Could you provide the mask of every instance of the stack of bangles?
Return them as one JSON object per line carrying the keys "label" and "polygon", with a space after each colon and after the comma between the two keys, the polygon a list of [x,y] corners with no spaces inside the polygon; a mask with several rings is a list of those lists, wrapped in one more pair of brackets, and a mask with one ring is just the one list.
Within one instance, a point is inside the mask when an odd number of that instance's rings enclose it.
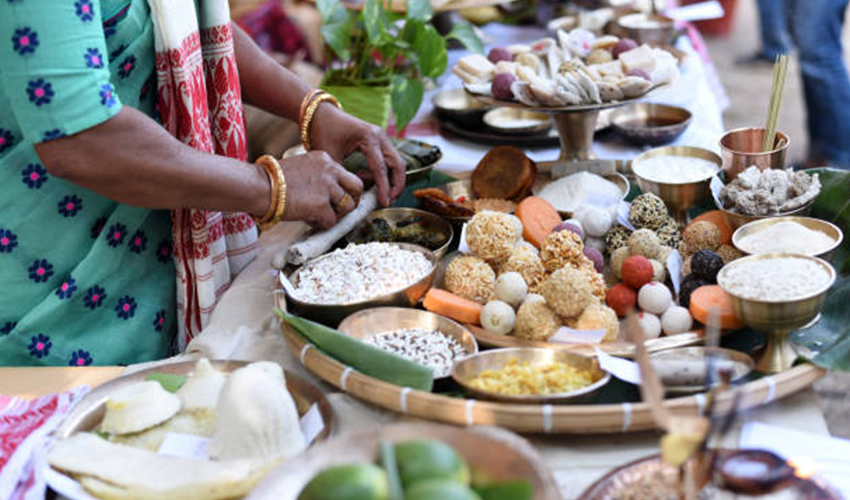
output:
{"label": "stack of bangles", "polygon": [[[261,217],[254,217],[255,222],[261,230],[265,230],[279,222],[283,217],[286,205],[286,183],[283,171],[278,161],[272,155],[264,155],[255,162],[264,169],[271,183],[269,210]],[[299,119],[300,129],[300,137],[305,150],[310,151],[311,147],[309,133],[311,124],[316,111],[323,102],[329,102],[341,109],[342,107],[335,97],[321,90],[316,89],[308,93],[301,102]]]}

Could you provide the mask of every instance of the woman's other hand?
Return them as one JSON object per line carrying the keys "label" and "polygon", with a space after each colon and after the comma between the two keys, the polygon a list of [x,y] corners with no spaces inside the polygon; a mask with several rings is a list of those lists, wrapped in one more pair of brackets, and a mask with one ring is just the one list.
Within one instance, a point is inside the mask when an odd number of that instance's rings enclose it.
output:
{"label": "woman's other hand", "polygon": [[312,151],[307,154],[296,156],[281,162],[285,177],[287,188],[286,208],[283,219],[304,221],[314,227],[326,229],[335,225],[338,220],[356,207],[363,191],[362,181],[355,175],[347,171],[328,154],[322,151]]}
{"label": "woman's other hand", "polygon": [[378,200],[385,208],[403,192],[405,181],[405,164],[383,131],[378,127],[365,122],[345,113],[329,103],[324,103],[319,106],[311,125],[311,144],[315,150],[325,151],[334,159],[340,162],[351,153],[358,150],[365,155],[369,169],[367,178],[376,183]]}

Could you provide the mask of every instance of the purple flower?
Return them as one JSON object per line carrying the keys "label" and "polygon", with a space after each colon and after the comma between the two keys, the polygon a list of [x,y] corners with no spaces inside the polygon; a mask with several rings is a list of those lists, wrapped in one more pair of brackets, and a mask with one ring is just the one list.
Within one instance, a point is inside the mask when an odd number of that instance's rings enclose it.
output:
{"label": "purple flower", "polygon": [[107,295],[105,291],[102,287],[95,285],[87,290],[86,294],[84,297],[84,303],[86,307],[93,310],[102,305],[103,301],[106,299]]}
{"label": "purple flower", "polygon": [[130,239],[129,243],[129,247],[130,251],[134,253],[139,254],[145,250],[147,242],[147,238],[144,232],[140,230],[137,230]]}
{"label": "purple flower", "polygon": [[0,228],[0,253],[11,253],[14,248],[18,246],[17,237],[18,236],[11,231],[12,230]]}
{"label": "purple flower", "polygon": [[135,66],[136,59],[134,55],[129,55],[120,63],[118,74],[120,78],[124,79],[130,76]]}
{"label": "purple flower", "polygon": [[90,0],[77,0],[74,4],[76,8],[76,14],[83,22],[87,22],[91,21],[94,17],[94,8]]}
{"label": "purple flower", "polygon": [[2,128],[0,128],[0,154],[11,148],[14,142],[14,137],[10,131]]}
{"label": "purple flower", "polygon": [[114,94],[114,88],[111,84],[107,83],[102,85],[100,93],[101,100],[101,104],[107,107],[111,107],[117,103],[117,100]]}
{"label": "purple flower", "polygon": [[108,242],[110,247],[116,247],[120,245],[124,240],[126,236],[126,226],[122,224],[119,223],[111,225],[106,234],[106,238]]}
{"label": "purple flower", "polygon": [[50,103],[54,94],[51,83],[50,83],[42,78],[33,80],[28,83],[27,92],[29,96],[29,100],[37,106]]}
{"label": "purple flower", "polygon": [[54,273],[52,264],[51,264],[45,259],[36,259],[29,268],[29,278],[36,283],[42,283],[48,281]]}
{"label": "purple flower", "polygon": [[88,48],[84,56],[86,63],[87,67],[97,69],[104,68],[104,63],[102,55],[98,48]]}
{"label": "purple flower", "polygon": [[126,295],[118,300],[115,310],[119,318],[126,320],[134,316],[137,304],[134,298],[128,295]]}
{"label": "purple flower", "polygon": [[39,44],[38,38],[38,34],[29,27],[23,27],[25,28],[16,29],[11,39],[13,44],[13,49],[21,55],[34,53]]}
{"label": "purple flower", "polygon": [[31,342],[28,347],[30,355],[40,359],[49,355],[50,350],[52,346],[52,342],[50,341],[50,337],[43,334],[38,334],[31,338]]}
{"label": "purple flower", "polygon": [[60,285],[56,291],[56,295],[61,299],[67,299],[71,298],[73,294],[77,289],[76,283],[74,279],[70,277]]}
{"label": "purple flower", "polygon": [[17,326],[17,322],[13,321],[6,321],[0,329],[0,336],[2,336],[9,335],[12,331]]}
{"label": "purple flower", "polygon": [[48,179],[48,175],[46,170],[41,164],[30,164],[21,172],[22,176],[22,182],[32,189],[39,189]]}
{"label": "purple flower", "polygon": [[58,203],[58,212],[65,217],[73,217],[83,208],[82,199],[74,195],[66,196]]}
{"label": "purple flower", "polygon": [[163,309],[156,313],[153,323],[154,329],[158,332],[162,332],[163,328],[164,328],[166,311]]}
{"label": "purple flower", "polygon": [[163,240],[158,246],[156,254],[157,256],[157,260],[162,263],[167,263],[171,262],[172,253],[172,249],[171,242],[167,240]]}
{"label": "purple flower", "polygon": [[91,355],[88,351],[80,350],[73,351],[69,362],[69,366],[87,366],[92,364],[93,360]]}
{"label": "purple flower", "polygon": [[53,129],[44,132],[43,137],[43,141],[48,141],[60,138],[65,137],[66,134],[60,129]]}
{"label": "purple flower", "polygon": [[90,229],[90,234],[92,239],[96,239],[100,235],[104,228],[105,224],[107,221],[107,217],[102,217],[97,219]]}

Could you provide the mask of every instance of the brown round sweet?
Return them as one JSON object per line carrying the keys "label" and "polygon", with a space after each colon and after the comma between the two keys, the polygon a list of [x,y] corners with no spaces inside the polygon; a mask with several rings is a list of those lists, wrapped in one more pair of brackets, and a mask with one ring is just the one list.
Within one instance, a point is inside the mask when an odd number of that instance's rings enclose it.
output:
{"label": "brown round sweet", "polygon": [[540,256],[546,270],[551,273],[568,265],[578,267],[583,264],[585,260],[589,260],[583,255],[583,242],[577,234],[571,231],[559,231],[550,233],[546,238],[541,246]]}
{"label": "brown round sweet", "polygon": [[693,223],[686,227],[682,234],[682,241],[679,250],[684,255],[692,255],[702,249],[715,250],[720,246],[721,238],[721,232],[714,223],[706,221],[701,221]]}
{"label": "brown round sweet", "polygon": [[717,254],[722,258],[725,264],[727,264],[744,256],[744,254],[735,247],[730,245],[725,244],[720,246],[717,250]]}
{"label": "brown round sweet", "polygon": [[556,313],[564,317],[574,317],[580,314],[587,306],[595,301],[592,287],[586,273],[569,267],[564,267],[554,272],[547,278],[542,287],[542,294],[550,308]]}
{"label": "brown round sweet", "polygon": [[612,342],[616,340],[619,335],[620,326],[617,314],[612,308],[599,304],[591,304],[584,310],[578,318],[573,328],[580,330],[605,330],[606,332],[601,342]]}
{"label": "brown round sweet", "polygon": [[519,308],[516,315],[514,329],[514,335],[518,338],[530,340],[544,341],[551,337],[560,326],[560,322],[556,314],[548,307],[546,302],[541,300],[534,300],[523,303]]}
{"label": "brown round sweet", "polygon": [[474,256],[461,256],[452,260],[446,269],[444,281],[448,291],[479,303],[485,304],[492,299],[495,293],[495,285],[496,275],[492,268],[483,260]]}
{"label": "brown round sweet", "polygon": [[466,229],[466,242],[472,252],[477,256],[487,261],[498,262],[507,258],[511,253],[521,233],[521,225],[518,226],[517,219],[511,215],[492,211],[483,211],[476,214],[468,223]]}

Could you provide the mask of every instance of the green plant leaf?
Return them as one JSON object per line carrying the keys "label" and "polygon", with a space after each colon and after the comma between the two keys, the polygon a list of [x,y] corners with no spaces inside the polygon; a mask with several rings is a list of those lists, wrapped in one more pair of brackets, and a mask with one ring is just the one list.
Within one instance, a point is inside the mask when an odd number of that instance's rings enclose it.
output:
{"label": "green plant leaf", "polygon": [[400,131],[411,121],[418,111],[421,104],[424,92],[424,87],[423,83],[420,79],[410,78],[406,78],[400,75],[394,75],[392,82],[391,97],[392,109],[396,124],[396,130]]}
{"label": "green plant leaf", "polygon": [[484,50],[483,43],[476,33],[472,25],[466,22],[460,21],[455,24],[451,32],[446,37],[455,39],[462,43],[469,51],[476,53],[483,54]]}
{"label": "green plant leaf", "polygon": [[364,6],[362,13],[363,22],[366,29],[367,35],[370,43],[376,45],[381,43],[386,34],[387,20],[384,14],[383,7],[379,0],[366,0]]}
{"label": "green plant leaf", "polygon": [[448,56],[446,48],[445,40],[432,25],[425,25],[421,40],[413,46],[414,50],[419,54],[419,68],[423,76],[430,78],[437,78],[442,75],[446,70],[448,62]]}
{"label": "green plant leaf", "polygon": [[347,21],[349,17],[348,12],[339,0],[317,0],[316,4],[323,22],[323,24],[331,24],[345,22]]}
{"label": "green plant leaf", "polygon": [[329,46],[339,59],[343,60],[347,60],[351,59],[351,54],[349,47],[351,44],[351,23],[347,22],[343,23],[337,23],[325,24],[319,29],[326,44]]}
{"label": "green plant leaf", "polygon": [[430,0],[406,0],[406,14],[408,19],[418,19],[416,20],[426,21],[430,20],[433,15],[433,11]]}

